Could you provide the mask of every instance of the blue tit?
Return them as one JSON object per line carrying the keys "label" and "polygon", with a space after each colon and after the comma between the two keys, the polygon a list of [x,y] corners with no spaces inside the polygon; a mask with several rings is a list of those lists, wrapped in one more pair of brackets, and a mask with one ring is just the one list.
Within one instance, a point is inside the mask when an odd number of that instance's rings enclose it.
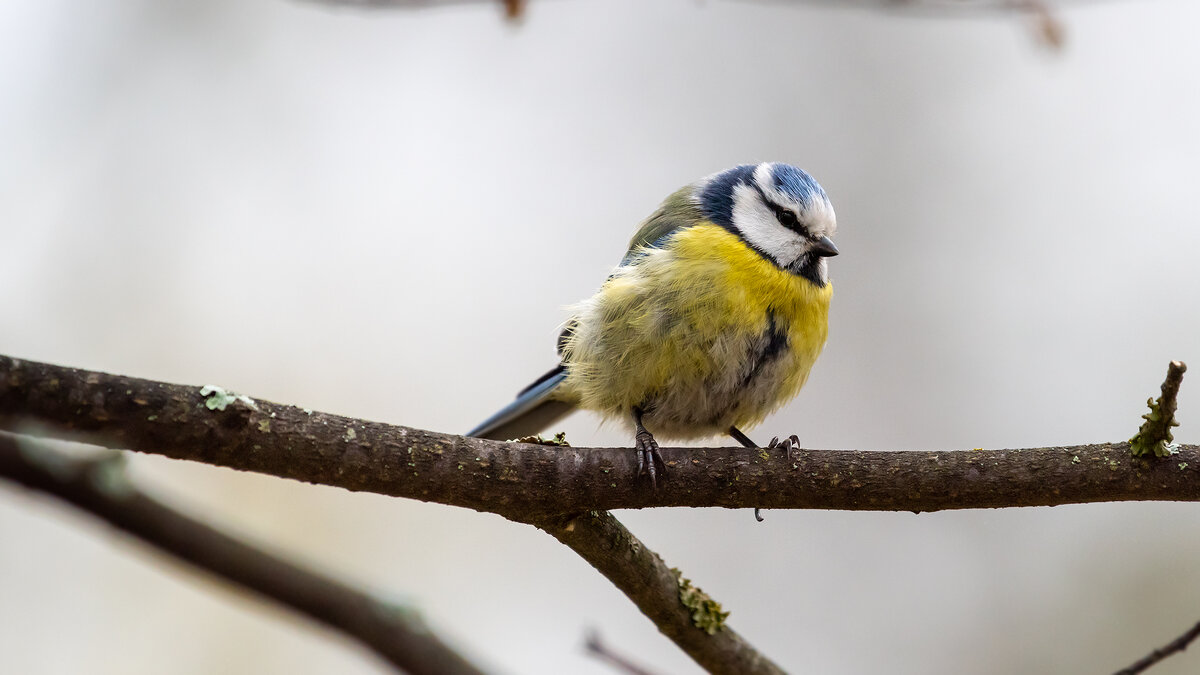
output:
{"label": "blue tit", "polygon": [[[618,267],[593,296],[576,305],[558,340],[559,365],[521,391],[515,401],[469,432],[469,436],[502,440],[537,433],[578,407],[630,425],[637,446],[639,475],[648,474],[653,484],[665,469],[655,439],[694,439],[727,433],[745,447],[757,447],[740,429],[756,424],[798,394],[826,341],[828,310],[832,292],[826,259],[839,253],[831,238],[836,228],[835,212],[823,188],[806,172],[781,162],[738,166],[699,180],[671,194],[640,227]],[[798,442],[794,435],[783,447]]]}

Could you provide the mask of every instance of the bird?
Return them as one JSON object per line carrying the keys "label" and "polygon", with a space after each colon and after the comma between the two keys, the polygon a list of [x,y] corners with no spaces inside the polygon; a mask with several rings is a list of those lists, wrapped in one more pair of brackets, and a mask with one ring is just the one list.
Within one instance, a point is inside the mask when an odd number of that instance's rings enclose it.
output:
{"label": "bird", "polygon": [[[672,193],[639,227],[621,261],[595,294],[574,306],[557,340],[558,365],[520,391],[515,400],[467,433],[471,437],[509,440],[536,434],[576,409],[587,409],[627,425],[633,434],[638,462],[637,477],[648,475],[654,488],[667,470],[659,451],[659,439],[688,440],[727,434],[746,448],[759,448],[741,429],[755,425],[799,394],[826,341],[832,288],[827,260],[839,252],[832,239],[836,229],[836,216],[828,195],[812,176],[791,164],[767,162],[741,165],[704,177]],[[776,438],[766,447],[799,448],[797,434],[781,442]]]}

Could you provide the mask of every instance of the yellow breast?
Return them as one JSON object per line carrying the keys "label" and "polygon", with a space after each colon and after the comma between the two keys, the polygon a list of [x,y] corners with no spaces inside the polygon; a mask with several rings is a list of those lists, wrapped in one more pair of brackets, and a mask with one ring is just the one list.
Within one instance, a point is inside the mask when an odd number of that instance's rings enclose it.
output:
{"label": "yellow breast", "polygon": [[725,295],[730,305],[742,307],[747,320],[770,310],[789,324],[789,336],[795,339],[794,347],[807,351],[819,352],[827,337],[828,306],[833,292],[831,283],[821,287],[804,278],[781,269],[750,248],[737,236],[714,224],[707,224],[683,230],[674,238],[672,247],[676,254],[676,277],[678,281],[694,280],[711,283],[713,292]]}
{"label": "yellow breast", "polygon": [[570,388],[581,406],[624,419],[633,407],[647,409],[647,426],[654,433],[681,439],[722,433],[731,425],[752,425],[793,397],[803,385],[826,340],[828,308],[832,290],[781,269],[748,247],[739,237],[714,224],[704,224],[678,232],[661,248],[647,249],[637,262],[620,268],[595,296],[577,307],[577,326],[564,351]]}

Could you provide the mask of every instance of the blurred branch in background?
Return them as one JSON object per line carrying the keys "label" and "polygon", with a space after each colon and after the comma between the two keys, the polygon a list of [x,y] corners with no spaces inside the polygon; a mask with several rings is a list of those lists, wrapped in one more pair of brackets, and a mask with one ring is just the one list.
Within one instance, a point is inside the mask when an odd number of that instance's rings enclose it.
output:
{"label": "blurred branch in background", "polygon": [[[1054,8],[1078,3],[1070,0],[969,0],[757,0],[761,2],[772,2],[889,10],[933,16],[956,16],[1007,13],[1023,14],[1032,18],[1035,38],[1046,47],[1058,49],[1064,45],[1065,29]],[[527,0],[305,0],[319,4],[370,9],[402,9],[411,10],[471,4],[498,4],[503,8],[505,17],[511,21],[524,17]]]}
{"label": "blurred branch in background", "polygon": [[412,607],[388,601],[265,552],[175,510],[138,490],[125,473],[123,455],[109,452],[87,459],[75,458],[34,439],[0,432],[0,478],[57,498],[95,516],[176,559],[224,579],[245,590],[273,600],[358,641],[404,672],[426,675],[478,675],[482,672],[440,640]]}
{"label": "blurred branch in background", "polygon": [[587,653],[613,666],[621,672],[631,675],[653,675],[651,672],[634,663],[629,659],[608,647],[602,640],[598,632],[590,629],[585,637],[585,648]]}
{"label": "blurred branch in background", "polygon": [[[477,509],[538,527],[572,549],[623,591],[654,624],[699,664],[713,671],[748,673],[783,672],[724,623],[727,612],[632,535],[605,509],[662,506],[765,507],[920,511],[1132,500],[1200,501],[1200,446],[1173,446],[1169,457],[1135,457],[1128,443],[999,451],[881,452],[804,450],[797,453],[749,449],[663,449],[670,476],[656,491],[635,479],[634,453],[626,449],[554,447],[473,439],[354,419],[252,399],[214,386],[189,387],[0,357],[0,429],[95,443],[312,482]],[[1158,406],[1172,410],[1184,364],[1173,361]],[[74,472],[69,484],[97,495],[109,494],[87,475],[107,475],[100,469]],[[28,472],[13,436],[4,436],[9,448],[1,466]],[[67,498],[52,481],[36,485],[90,510],[108,503]],[[214,532],[207,536],[219,546],[243,546]],[[255,577],[239,582],[279,600],[279,593],[256,587]],[[164,546],[178,555],[204,557],[204,551],[182,551]],[[293,605],[321,620],[302,603]]]}
{"label": "blurred branch in background", "polygon": [[526,0],[306,0],[320,4],[373,9],[427,9],[459,5],[482,4],[496,4],[502,7],[507,19],[517,19],[521,17],[525,8]]}

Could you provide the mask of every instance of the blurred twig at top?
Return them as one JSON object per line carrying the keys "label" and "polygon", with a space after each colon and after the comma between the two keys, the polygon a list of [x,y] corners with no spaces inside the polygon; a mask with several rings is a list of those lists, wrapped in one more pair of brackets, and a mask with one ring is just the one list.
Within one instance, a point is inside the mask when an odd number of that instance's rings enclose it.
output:
{"label": "blurred twig at top", "polygon": [[[947,16],[975,13],[990,14],[1029,10],[1031,3],[1027,0],[740,0],[766,4],[784,4],[893,10],[911,10]],[[303,0],[310,3],[379,9],[426,9],[451,6],[493,4],[502,6],[507,14],[521,14],[529,3],[525,0]],[[1094,4],[1101,0],[1048,0],[1035,3],[1055,8],[1063,8],[1075,5]],[[717,4],[717,0],[701,0],[695,4],[702,6]]]}
{"label": "blurred twig at top", "polygon": [[371,9],[427,9],[441,7],[464,5],[495,4],[502,7],[505,17],[509,19],[517,19],[521,17],[526,4],[526,0],[305,0],[317,4],[338,5]]}
{"label": "blurred twig at top", "polygon": [[[1055,50],[1062,48],[1065,41],[1065,28],[1056,11],[1069,5],[1082,4],[1088,0],[748,0],[762,4],[788,4],[877,9],[930,16],[958,17],[974,15],[1023,14],[1033,18],[1032,31],[1035,38],[1042,45]],[[461,5],[498,4],[503,8],[504,16],[509,20],[521,19],[525,11],[527,0],[303,0],[310,3],[371,9],[385,9],[417,10]]]}

